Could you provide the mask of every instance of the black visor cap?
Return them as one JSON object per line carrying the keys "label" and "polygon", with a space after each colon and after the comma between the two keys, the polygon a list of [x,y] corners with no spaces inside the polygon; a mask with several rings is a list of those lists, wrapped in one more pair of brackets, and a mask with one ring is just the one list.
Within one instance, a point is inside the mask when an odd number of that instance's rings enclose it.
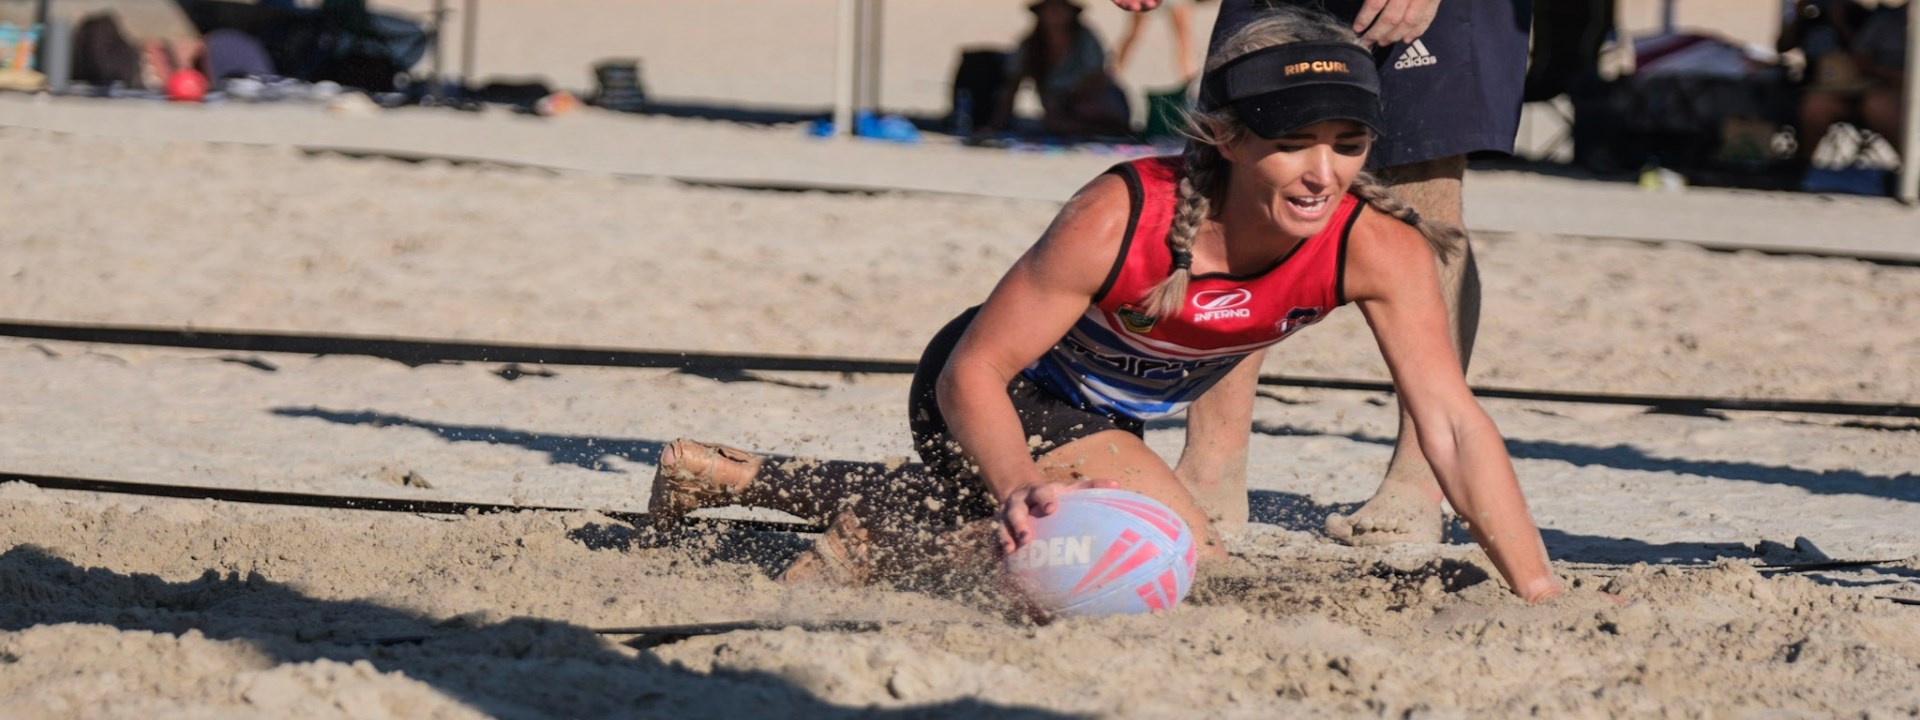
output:
{"label": "black visor cap", "polygon": [[1382,122],[1378,95],[1359,87],[1328,84],[1264,94],[1232,102],[1233,111],[1242,123],[1253,133],[1264,139],[1278,139],[1308,126],[1325,121],[1340,120],[1353,120],[1379,135]]}
{"label": "black visor cap", "polygon": [[1213,109],[1229,106],[1247,128],[1265,139],[1277,139],[1306,126],[1329,120],[1353,120],[1378,133],[1382,125],[1378,74],[1372,54],[1354,44],[1340,41],[1307,41],[1277,45],[1248,53],[1208,72],[1202,84],[1201,107]]}

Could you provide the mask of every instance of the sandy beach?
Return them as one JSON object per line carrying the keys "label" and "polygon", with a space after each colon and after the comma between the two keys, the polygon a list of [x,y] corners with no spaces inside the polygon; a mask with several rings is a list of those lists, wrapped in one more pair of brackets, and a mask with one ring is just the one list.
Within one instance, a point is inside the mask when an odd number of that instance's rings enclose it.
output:
{"label": "sandy beach", "polygon": [[[1233,556],[1172,613],[1031,625],[975,593],[782,587],[771,579],[809,536],[706,523],[665,538],[620,519],[644,507],[660,449],[683,435],[774,453],[884,464],[910,456],[903,374],[403,363],[364,356],[222,351],[1,337],[0,472],[211,488],[562,508],[499,514],[380,513],[0,486],[0,716],[25,718],[1078,717],[1920,717],[1920,419],[1731,409],[1679,415],[1632,405],[1487,398],[1570,597],[1538,608],[1515,601],[1459,528],[1442,544],[1350,549],[1325,538],[1321,523],[1367,498],[1391,453],[1395,407],[1388,393],[1267,386],[1255,406],[1250,479],[1254,524],[1229,538]],[[0,96],[0,320],[909,360],[946,319],[979,300],[1081,183],[1125,156],[1079,150],[1032,154],[967,148],[936,136],[917,146],[809,140],[801,129],[587,112],[555,119],[414,109],[355,119],[312,106],[177,106]],[[1511,171],[1475,171],[1468,201],[1487,304],[1469,380],[1482,388],[1920,406],[1920,265],[1845,258],[1916,252],[1913,210],[1874,200],[1700,190],[1674,194]],[[1271,354],[1265,373],[1380,382],[1387,376],[1357,311],[1345,309]],[[756,75],[746,58],[731,94],[769,98],[812,71],[801,62]],[[901,10],[899,50],[934,47],[956,26]],[[749,621],[760,625],[705,635],[632,633],[636,628]],[[1185,431],[1178,418],[1149,426],[1148,444],[1173,457]],[[327,151],[354,147],[493,162],[405,161]],[[1701,245],[1825,249],[1838,257],[1713,250]],[[719,182],[861,189],[783,193],[714,185]],[[645,3],[623,22],[672,17],[669,5]],[[1017,32],[1019,18],[968,33]]]}

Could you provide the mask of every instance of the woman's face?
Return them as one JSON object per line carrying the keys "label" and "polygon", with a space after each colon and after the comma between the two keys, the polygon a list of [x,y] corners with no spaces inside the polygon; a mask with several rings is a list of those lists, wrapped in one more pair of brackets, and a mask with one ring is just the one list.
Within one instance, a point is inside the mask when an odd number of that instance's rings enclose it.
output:
{"label": "woman's face", "polygon": [[1363,168],[1373,138],[1365,126],[1350,120],[1331,120],[1313,124],[1277,139],[1265,139],[1249,132],[1221,149],[1233,168],[1229,184],[1229,203],[1252,203],[1285,235],[1297,238],[1309,237],[1323,230],[1344,193]]}

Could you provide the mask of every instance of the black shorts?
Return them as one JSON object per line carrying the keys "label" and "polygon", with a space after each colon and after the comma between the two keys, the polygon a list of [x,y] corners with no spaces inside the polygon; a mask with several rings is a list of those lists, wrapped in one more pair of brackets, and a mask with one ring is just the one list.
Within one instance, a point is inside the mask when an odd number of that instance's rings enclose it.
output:
{"label": "black shorts", "polygon": [[[1389,167],[1472,153],[1512,153],[1518,126],[1529,51],[1532,0],[1449,0],[1439,3],[1437,16],[1421,38],[1374,51],[1382,82],[1384,134],[1368,158],[1370,167]],[[1359,11],[1361,0],[1223,0],[1210,42],[1215,47],[1262,9],[1284,5],[1323,9],[1349,24]]]}
{"label": "black shorts", "polygon": [[[909,424],[917,453],[939,480],[953,484],[950,496],[964,518],[990,517],[997,510],[995,502],[951,436],[934,394],[937,380],[959,340],[979,310],[975,306],[951,321],[932,339],[920,359],[911,385],[909,401]],[[1035,459],[1066,443],[1107,430],[1121,429],[1141,437],[1145,424],[1138,419],[1113,416],[1078,406],[1020,375],[1008,384],[1008,392]]]}

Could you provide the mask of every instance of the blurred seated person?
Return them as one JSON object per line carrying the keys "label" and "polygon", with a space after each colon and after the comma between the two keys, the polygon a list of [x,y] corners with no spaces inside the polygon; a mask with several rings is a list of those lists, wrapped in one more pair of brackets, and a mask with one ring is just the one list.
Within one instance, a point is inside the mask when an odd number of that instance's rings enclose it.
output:
{"label": "blurred seated person", "polygon": [[1012,57],[1007,81],[1003,87],[987,130],[1006,130],[1012,118],[1015,97],[1027,80],[1032,80],[1043,110],[1041,126],[1046,134],[1073,135],[1125,135],[1131,133],[1131,116],[1126,96],[1108,72],[1107,54],[1095,33],[1079,19],[1083,8],[1071,0],[1040,0],[1029,7],[1036,17],[1035,26]]}
{"label": "blurred seated person", "polygon": [[1799,118],[1799,153],[1801,160],[1808,160],[1834,123],[1849,122],[1863,125],[1898,146],[1902,138],[1900,99],[1904,87],[1907,5],[1890,6],[1884,1],[1871,8],[1852,0],[1796,0],[1792,16],[1785,23],[1779,41],[1779,50],[1802,49],[1807,67]]}

